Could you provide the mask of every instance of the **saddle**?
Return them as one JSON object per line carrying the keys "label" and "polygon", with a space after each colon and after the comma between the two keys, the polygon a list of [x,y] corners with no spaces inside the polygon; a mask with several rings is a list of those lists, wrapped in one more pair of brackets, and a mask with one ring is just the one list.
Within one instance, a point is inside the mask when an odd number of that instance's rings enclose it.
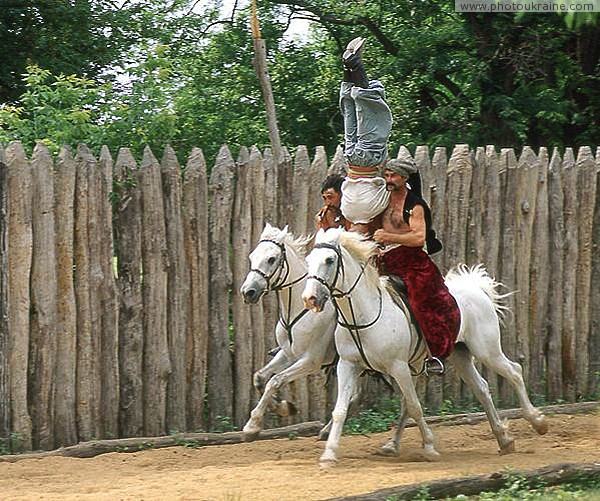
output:
{"label": "saddle", "polygon": [[[415,329],[419,338],[419,342],[415,351],[417,351],[421,343],[425,341],[424,336],[408,299],[408,290],[406,285],[402,278],[396,275],[387,275],[388,282],[391,286],[393,290],[397,293],[403,304],[399,304],[396,302],[399,307],[409,314],[409,317],[411,324]],[[443,363],[439,358],[430,355],[423,361],[423,366],[420,372],[429,375],[431,374],[440,375],[444,374],[445,370]]]}

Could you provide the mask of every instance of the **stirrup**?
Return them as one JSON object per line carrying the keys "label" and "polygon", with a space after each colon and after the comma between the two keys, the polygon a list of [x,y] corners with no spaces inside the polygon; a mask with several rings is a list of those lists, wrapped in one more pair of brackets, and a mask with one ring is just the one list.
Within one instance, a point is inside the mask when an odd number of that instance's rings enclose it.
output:
{"label": "stirrup", "polygon": [[423,367],[423,372],[426,376],[433,375],[443,375],[445,372],[445,367],[442,361],[437,357],[433,356],[425,359]]}

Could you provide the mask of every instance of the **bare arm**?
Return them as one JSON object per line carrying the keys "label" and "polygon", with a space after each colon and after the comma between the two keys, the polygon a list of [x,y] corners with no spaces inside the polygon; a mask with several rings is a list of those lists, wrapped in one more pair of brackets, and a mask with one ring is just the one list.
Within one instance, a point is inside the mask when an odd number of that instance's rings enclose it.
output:
{"label": "bare arm", "polygon": [[415,205],[409,220],[409,231],[400,233],[382,229],[377,230],[373,236],[374,240],[385,245],[394,244],[399,244],[411,247],[422,247],[425,243],[426,230],[424,210],[421,205]]}

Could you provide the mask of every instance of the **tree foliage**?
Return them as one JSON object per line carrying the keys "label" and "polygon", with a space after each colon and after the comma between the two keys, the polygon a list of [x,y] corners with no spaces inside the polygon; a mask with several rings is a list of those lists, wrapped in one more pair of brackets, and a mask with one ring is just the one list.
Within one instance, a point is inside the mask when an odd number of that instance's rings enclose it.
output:
{"label": "tree foliage", "polygon": [[[383,80],[395,119],[391,144],[451,145],[461,142],[502,146],[596,144],[600,135],[600,25],[595,18],[572,18],[570,27],[561,16],[541,14],[483,14],[455,13],[451,0],[397,0],[342,2],[335,0],[267,0],[259,3],[262,31],[268,47],[269,66],[283,144],[325,145],[331,154],[341,139],[342,125],[336,101],[341,72],[340,55],[347,41],[358,35],[367,37],[364,60],[371,77]],[[184,155],[194,146],[201,146],[210,159],[222,144],[268,146],[269,139],[259,84],[252,62],[253,52],[247,11],[236,7],[231,15],[222,15],[217,2],[200,12],[192,0],[150,0],[143,2],[100,0],[13,0],[0,14],[0,45],[6,52],[0,72],[0,141],[17,136],[25,141],[44,139],[50,144],[85,142],[95,148],[104,142],[113,149],[129,145],[139,154],[146,143],[158,150],[168,142]],[[313,19],[311,31],[303,41],[284,36],[290,18]]]}

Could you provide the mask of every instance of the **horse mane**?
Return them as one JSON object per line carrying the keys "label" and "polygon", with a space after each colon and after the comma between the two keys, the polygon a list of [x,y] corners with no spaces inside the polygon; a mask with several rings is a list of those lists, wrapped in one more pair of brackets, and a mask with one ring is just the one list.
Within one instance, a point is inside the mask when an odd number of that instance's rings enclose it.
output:
{"label": "horse mane", "polygon": [[301,258],[305,258],[308,251],[308,247],[313,239],[313,235],[294,237],[293,233],[290,233],[287,226],[282,230],[268,223],[267,222],[261,236],[261,240],[266,239],[273,240],[285,244],[290,248]]}

